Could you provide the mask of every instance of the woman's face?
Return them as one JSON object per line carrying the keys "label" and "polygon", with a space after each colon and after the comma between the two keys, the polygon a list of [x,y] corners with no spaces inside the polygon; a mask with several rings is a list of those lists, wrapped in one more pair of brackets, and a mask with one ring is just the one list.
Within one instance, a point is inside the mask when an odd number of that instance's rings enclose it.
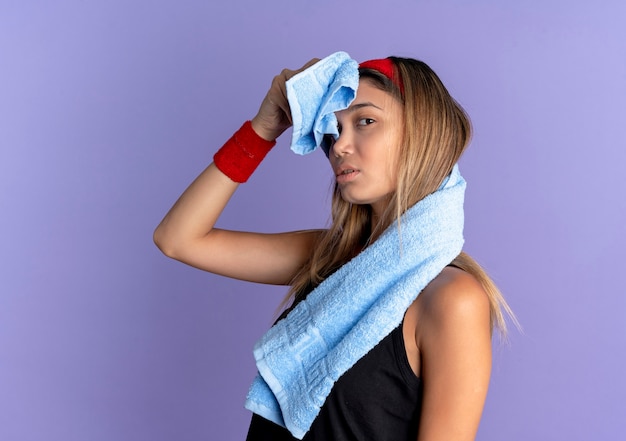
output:
{"label": "woman's face", "polygon": [[329,160],[335,174],[338,187],[344,200],[356,204],[370,204],[375,215],[380,215],[388,202],[388,196],[396,187],[397,159],[399,146],[401,139],[403,126],[402,105],[389,94],[372,85],[370,81],[366,79],[360,81],[355,99],[349,108],[336,113],[340,136],[329,148]]}

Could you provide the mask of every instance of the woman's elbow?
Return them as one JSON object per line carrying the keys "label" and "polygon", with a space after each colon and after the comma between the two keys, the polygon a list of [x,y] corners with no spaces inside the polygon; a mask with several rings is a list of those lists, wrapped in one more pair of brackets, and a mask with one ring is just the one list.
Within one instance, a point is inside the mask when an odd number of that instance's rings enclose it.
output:
{"label": "woman's elbow", "polygon": [[153,236],[153,240],[158,249],[165,255],[171,258],[175,258],[176,253],[175,242],[167,233],[161,224],[154,230]]}

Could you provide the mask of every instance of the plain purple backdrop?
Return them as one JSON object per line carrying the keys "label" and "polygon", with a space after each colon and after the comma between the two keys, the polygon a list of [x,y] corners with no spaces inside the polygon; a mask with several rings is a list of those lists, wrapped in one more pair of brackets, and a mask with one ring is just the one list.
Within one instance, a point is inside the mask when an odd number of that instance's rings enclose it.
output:
{"label": "plain purple backdrop", "polygon": [[[525,332],[511,331],[509,346],[496,344],[492,381],[478,440],[621,440],[626,432],[626,299],[621,266],[626,243],[625,183],[626,3],[621,0],[595,2],[543,0],[521,2],[493,0],[290,1],[40,0],[3,0],[0,4],[0,439],[6,441],[243,440],[250,415],[242,405],[255,369],[250,349],[271,322],[285,289],[233,281],[193,269],[163,257],[152,243],[152,230],[181,191],[210,161],[213,153],[244,120],[253,116],[273,76],[284,67],[297,68],[309,59],[344,49],[359,61],[393,54],[421,58],[434,68],[472,117],[476,134],[461,166],[468,183],[466,247],[493,275],[519,317]],[[322,154],[298,157],[289,151],[289,131],[247,185],[241,187],[219,224],[230,228],[275,231],[324,226],[328,218],[330,174]]]}

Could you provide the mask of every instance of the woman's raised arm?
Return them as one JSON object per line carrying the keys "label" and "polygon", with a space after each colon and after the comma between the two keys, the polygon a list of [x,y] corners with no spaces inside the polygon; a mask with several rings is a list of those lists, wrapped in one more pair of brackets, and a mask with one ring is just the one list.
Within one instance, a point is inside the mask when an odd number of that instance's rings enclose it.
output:
{"label": "woman's raised arm", "polygon": [[[242,177],[238,162],[229,153],[226,159],[222,153],[221,169],[213,162],[193,181],[166,215],[154,232],[154,241],[161,251],[168,256],[198,268],[217,274],[253,282],[275,284],[288,284],[299,269],[309,257],[319,232],[318,230],[271,234],[230,231],[213,228],[216,222],[240,183],[246,180],[248,176]],[[256,143],[270,150],[272,142],[292,124],[286,94],[285,83],[289,78],[317,61],[312,60],[299,70],[293,71],[285,69],[276,77],[257,114],[249,125],[245,126],[228,142],[247,153],[248,143]],[[242,164],[243,169],[256,168]]]}

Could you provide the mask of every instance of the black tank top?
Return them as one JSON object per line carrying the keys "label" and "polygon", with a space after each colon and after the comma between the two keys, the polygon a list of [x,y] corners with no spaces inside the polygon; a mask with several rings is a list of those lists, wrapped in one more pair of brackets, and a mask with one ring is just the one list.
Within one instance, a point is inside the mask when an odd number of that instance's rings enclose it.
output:
{"label": "black tank top", "polygon": [[[412,371],[406,355],[401,324],[350,369],[341,376],[331,391],[303,441],[404,441],[417,439],[422,393],[421,382]],[[246,441],[290,441],[297,440],[287,430],[257,415],[253,415]]]}

